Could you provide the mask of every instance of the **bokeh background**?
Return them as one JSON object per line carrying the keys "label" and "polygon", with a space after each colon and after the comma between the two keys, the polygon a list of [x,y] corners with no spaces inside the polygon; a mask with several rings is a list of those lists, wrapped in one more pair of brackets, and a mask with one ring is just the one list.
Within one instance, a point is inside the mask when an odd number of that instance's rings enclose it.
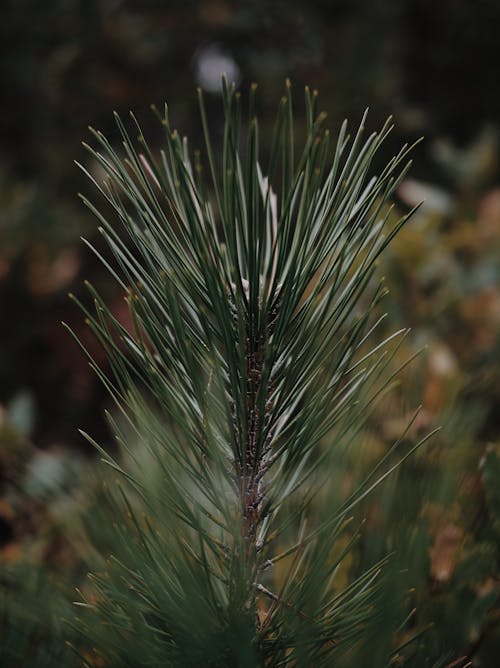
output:
{"label": "bokeh background", "polygon": [[[173,125],[198,142],[200,137],[195,86],[203,88],[215,135],[222,125],[218,93],[222,71],[242,89],[257,81],[263,130],[270,124],[286,77],[292,78],[299,120],[303,85],[317,88],[333,131],[346,116],[355,124],[369,106],[368,126],[375,129],[392,113],[396,124],[384,157],[389,158],[401,144],[425,137],[414,151],[414,167],[398,193],[398,206],[402,211],[424,199],[423,206],[382,262],[391,293],[387,303],[392,327],[411,326],[412,333],[402,354],[410,354],[425,342],[429,348],[406,378],[402,408],[424,403],[417,429],[443,424],[443,432],[378,501],[381,512],[367,524],[365,553],[356,563],[367,563],[385,550],[402,523],[419,529],[417,543],[404,542],[418,593],[419,624],[435,623],[430,642],[436,655],[447,652],[451,661],[466,655],[476,666],[494,666],[500,650],[500,609],[497,601],[500,525],[500,89],[498,85],[500,4],[494,0],[399,0],[289,0],[285,1],[175,0],[3,0],[0,29],[0,566],[28,562],[48,571],[72,573],[78,548],[65,537],[66,510],[96,458],[77,430],[80,426],[106,444],[111,439],[102,415],[108,400],[81,353],[59,323],[67,321],[96,355],[100,354],[66,294],[84,295],[83,279],[91,279],[107,297],[117,315],[125,318],[125,303],[80,237],[98,244],[96,224],[76,195],[90,188],[73,160],[88,161],[81,146],[91,124],[118,142],[112,112],[135,111],[148,137],[159,137],[157,123],[148,105],[168,101]],[[371,426],[367,460],[379,453],[405,422],[381,413]],[[401,519],[401,497],[410,508]]]}

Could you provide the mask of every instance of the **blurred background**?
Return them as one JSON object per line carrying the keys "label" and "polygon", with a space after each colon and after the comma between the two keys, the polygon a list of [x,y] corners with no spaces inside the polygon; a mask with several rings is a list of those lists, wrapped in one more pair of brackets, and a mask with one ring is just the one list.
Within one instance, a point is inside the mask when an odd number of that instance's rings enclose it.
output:
{"label": "blurred background", "polygon": [[[425,137],[416,150],[411,175],[401,187],[397,204],[402,211],[424,199],[425,203],[382,262],[391,294],[387,302],[391,327],[413,327],[404,355],[427,343],[428,349],[407,377],[403,407],[424,403],[418,429],[443,423],[444,431],[379,500],[383,517],[369,523],[365,541],[372,546],[358,562],[368,561],[394,541],[401,521],[388,499],[411,499],[407,525],[420,528],[414,552],[406,538],[422,622],[433,622],[432,651],[470,657],[475,666],[494,666],[500,650],[500,609],[497,602],[500,553],[500,170],[499,3],[495,0],[399,0],[286,0],[197,0],[3,0],[0,29],[0,565],[29,561],[49,570],[71,572],[77,548],[64,537],[67,507],[95,456],[76,430],[81,427],[105,444],[111,440],[102,415],[108,400],[80,351],[60,325],[66,320],[96,355],[100,354],[66,294],[83,295],[82,281],[88,278],[106,295],[116,314],[125,317],[125,304],[98,263],[82,243],[81,235],[97,244],[96,223],[76,197],[90,188],[73,160],[87,161],[81,142],[89,138],[89,123],[118,142],[112,112],[135,111],[148,137],[159,137],[157,123],[148,105],[168,101],[173,125],[197,142],[200,135],[195,87],[204,89],[214,134],[222,124],[218,95],[221,72],[243,89],[256,81],[264,136],[271,123],[286,76],[292,78],[299,120],[303,85],[318,89],[332,131],[347,116],[355,126],[366,106],[370,108],[368,126],[375,129],[392,113],[396,125],[383,157],[388,159],[401,144]],[[402,424],[379,415],[370,432],[370,447],[375,454],[397,433]]]}

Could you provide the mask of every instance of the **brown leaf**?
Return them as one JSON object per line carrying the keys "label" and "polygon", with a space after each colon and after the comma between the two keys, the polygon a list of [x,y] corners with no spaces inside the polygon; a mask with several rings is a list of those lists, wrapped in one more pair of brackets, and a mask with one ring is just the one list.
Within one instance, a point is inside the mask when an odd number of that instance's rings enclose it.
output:
{"label": "brown leaf", "polygon": [[430,551],[431,567],[431,575],[433,579],[439,582],[446,582],[451,578],[456,565],[458,548],[462,539],[463,533],[462,529],[456,525],[452,524],[447,524],[439,529],[436,534],[434,544]]}

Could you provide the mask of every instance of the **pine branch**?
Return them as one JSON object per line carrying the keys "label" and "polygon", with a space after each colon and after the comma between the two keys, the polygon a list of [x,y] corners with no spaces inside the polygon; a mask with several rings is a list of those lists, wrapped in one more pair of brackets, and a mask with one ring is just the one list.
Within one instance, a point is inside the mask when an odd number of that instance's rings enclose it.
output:
{"label": "pine branch", "polygon": [[[101,183],[83,168],[105,201],[102,207],[82,198],[98,219],[113,262],[96,252],[126,297],[133,327],[128,330],[112,314],[96,290],[90,286],[96,313],[86,310],[87,321],[106,352],[109,370],[92,363],[124,418],[113,423],[118,441],[131,458],[127,467],[97,446],[107,463],[130,483],[117,507],[124,507],[131,521],[116,527],[117,551],[123,555],[103,578],[96,578],[99,603],[94,607],[115,635],[112,644],[101,638],[108,665],[249,665],[327,665],[349,647],[373,613],[380,563],[338,593],[334,578],[339,561],[330,560],[351,509],[395,468],[382,462],[341,507],[329,509],[323,521],[305,522],[328,476],[331,450],[360,430],[377,400],[389,389],[392,379],[384,377],[401,331],[371,345],[383,319],[374,316],[386,291],[375,271],[378,258],[409,216],[393,225],[388,202],[408,170],[406,146],[374,177],[372,161],[391,130],[391,121],[364,140],[365,115],[351,143],[344,122],[332,152],[330,131],[322,129],[325,115],[317,112],[317,93],[305,90],[307,138],[297,154],[290,83],[279,105],[273,138],[264,164],[255,109],[255,86],[250,91],[248,119],[243,120],[240,95],[224,81],[222,98],[225,120],[223,145],[219,155],[213,148],[201,93],[200,108],[210,180],[206,182],[201,158],[170,125],[167,107],[163,116],[155,110],[165,131],[165,149],[156,156],[131,115],[137,143],[119,116],[115,118],[123,141],[120,155],[100,132],[91,130],[97,147],[86,147],[107,178]],[[292,561],[277,594],[271,585],[276,563],[285,557]],[[132,434],[141,443],[142,457],[129,443]],[[297,538],[283,552],[291,530]],[[154,480],[146,462],[154,462]]]}

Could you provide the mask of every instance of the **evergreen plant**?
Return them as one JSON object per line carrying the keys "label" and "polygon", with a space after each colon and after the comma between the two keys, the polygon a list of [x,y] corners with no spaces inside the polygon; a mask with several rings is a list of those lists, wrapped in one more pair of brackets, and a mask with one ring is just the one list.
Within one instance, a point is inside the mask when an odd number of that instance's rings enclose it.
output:
{"label": "evergreen plant", "polygon": [[[305,90],[305,126],[294,127],[290,84],[280,101],[273,135],[265,145],[260,139],[254,86],[243,104],[240,94],[223,80],[222,97],[225,119],[221,150],[213,146],[203,98],[199,93],[204,150],[192,152],[187,140],[171,127],[167,108],[157,115],[164,130],[164,149],[157,153],[150,147],[133,115],[130,126],[115,116],[123,143],[119,150],[101,133],[93,130],[94,147],[87,147],[103,178],[82,167],[102,197],[101,205],[82,198],[99,220],[108,251],[93,247],[128,302],[129,323],[119,320],[95,288],[88,284],[95,308],[78,301],[106,354],[106,365],[89,360],[116,403],[109,416],[118,449],[105,448],[87,436],[117,475],[118,484],[110,485],[100,508],[110,539],[109,558],[81,590],[78,632],[83,635],[82,665],[114,667],[356,666],[357,648],[373,640],[373,628],[379,629],[383,560],[346,583],[344,561],[358,532],[345,533],[354,508],[421,444],[398,439],[362,482],[341,496],[332,453],[357,446],[357,438],[377,402],[392,388],[395,378],[391,361],[406,332],[381,335],[383,317],[379,304],[386,290],[376,272],[377,259],[411,214],[396,222],[389,201],[408,170],[407,145],[374,175],[374,158],[392,128],[390,120],[376,133],[364,138],[365,117],[351,140],[344,122],[334,142],[317,107],[317,93]],[[405,650],[389,643],[379,665],[404,658]]]}

